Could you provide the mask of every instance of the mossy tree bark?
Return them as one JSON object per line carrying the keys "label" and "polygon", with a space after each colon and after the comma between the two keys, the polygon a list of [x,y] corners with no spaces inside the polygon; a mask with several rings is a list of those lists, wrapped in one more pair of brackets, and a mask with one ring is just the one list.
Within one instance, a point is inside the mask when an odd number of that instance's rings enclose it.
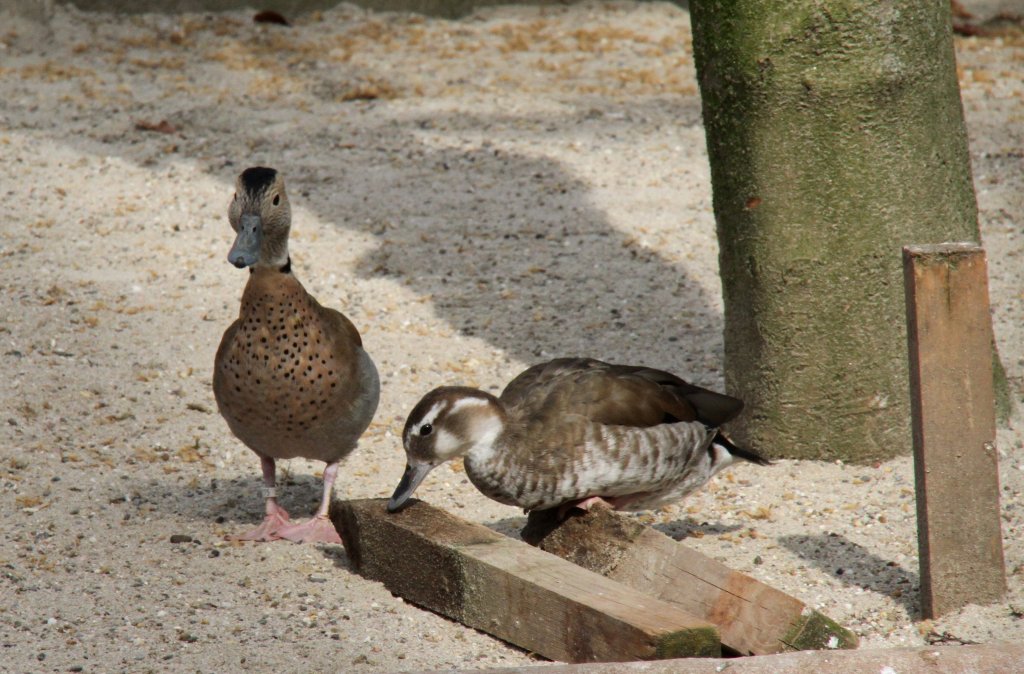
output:
{"label": "mossy tree bark", "polygon": [[834,459],[864,463],[911,450],[905,310],[901,261],[902,245],[950,241],[979,241],[976,204],[952,41],[949,0],[695,0],[691,4],[695,54],[711,170],[725,308],[725,372],[727,389],[748,404],[733,430],[737,438],[776,457]]}

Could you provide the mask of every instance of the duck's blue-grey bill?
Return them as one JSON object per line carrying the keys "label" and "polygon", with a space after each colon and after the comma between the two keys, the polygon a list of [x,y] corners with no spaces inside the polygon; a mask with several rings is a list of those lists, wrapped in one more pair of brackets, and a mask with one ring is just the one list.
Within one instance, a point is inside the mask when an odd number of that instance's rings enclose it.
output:
{"label": "duck's blue-grey bill", "polygon": [[388,512],[394,512],[401,508],[404,503],[410,498],[416,489],[426,476],[435,467],[428,463],[414,465],[408,464],[404,472],[399,484],[387,505]]}
{"label": "duck's blue-grey bill", "polygon": [[258,261],[262,237],[262,221],[258,215],[245,214],[240,217],[239,228],[233,245],[228,254],[228,261],[239,269],[251,266]]}

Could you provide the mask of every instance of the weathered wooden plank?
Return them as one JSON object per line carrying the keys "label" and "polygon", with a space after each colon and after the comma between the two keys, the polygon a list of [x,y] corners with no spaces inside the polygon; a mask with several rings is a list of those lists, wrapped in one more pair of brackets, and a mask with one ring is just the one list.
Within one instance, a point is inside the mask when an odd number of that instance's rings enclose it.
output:
{"label": "weathered wooden plank", "polygon": [[570,662],[643,660],[672,657],[720,655],[718,632],[712,624],[691,616],[678,607],[660,601],[532,547],[418,501],[397,513],[389,514],[382,499],[337,501],[331,507],[332,519],[341,534],[348,556],[359,574],[383,582],[388,589],[402,598],[554,660]]}
{"label": "weathered wooden plank", "polygon": [[718,626],[723,648],[738,654],[755,655],[795,650],[830,648],[855,648],[858,642],[854,634],[795,598],[726,566],[652,529],[607,508],[597,507],[559,523],[547,513],[532,513],[522,537],[543,549],[612,579],[673,604]]}
{"label": "weathered wooden plank", "polygon": [[907,246],[903,251],[908,330],[922,612],[925,617],[936,617],[970,603],[988,603],[1002,599],[1006,589],[1000,522],[998,463],[995,448],[995,407],[992,366],[993,344],[987,285],[987,267],[983,248],[970,244],[943,244],[928,246]]}
{"label": "weathered wooden plank", "polygon": [[1024,643],[997,643],[980,645],[855,650],[851,651],[804,651],[757,657],[721,659],[698,658],[635,663],[530,666],[490,669],[486,674],[713,674],[719,672],[731,674],[876,674],[888,672],[902,674],[1008,674],[1022,671],[1021,665],[1024,661]]}

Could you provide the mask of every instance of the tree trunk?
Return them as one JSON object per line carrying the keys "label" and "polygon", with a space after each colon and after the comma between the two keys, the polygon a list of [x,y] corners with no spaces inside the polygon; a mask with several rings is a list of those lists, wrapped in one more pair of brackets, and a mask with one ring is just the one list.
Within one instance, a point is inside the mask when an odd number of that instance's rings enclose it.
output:
{"label": "tree trunk", "polygon": [[695,54],[711,170],[725,308],[725,376],[728,391],[748,404],[733,430],[738,439],[776,457],[830,459],[865,462],[908,452],[911,444],[905,311],[901,261],[902,245],[979,240],[977,213],[951,33],[949,0],[745,0],[694,0],[691,4]]}

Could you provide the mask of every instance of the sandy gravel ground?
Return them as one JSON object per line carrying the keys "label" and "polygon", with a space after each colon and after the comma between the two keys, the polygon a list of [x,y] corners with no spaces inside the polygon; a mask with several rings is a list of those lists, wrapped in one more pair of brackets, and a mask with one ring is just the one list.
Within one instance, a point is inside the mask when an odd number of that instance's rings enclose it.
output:
{"label": "sandy gravel ground", "polygon": [[[421,393],[441,383],[467,383],[496,391],[519,370],[543,357],[576,354],[665,367],[706,386],[721,387],[721,306],[708,172],[686,12],[670,4],[618,2],[555,8],[497,8],[454,22],[402,15],[375,15],[350,7],[298,18],[292,27],[252,24],[249,14],[114,17],[58,8],[50,31],[7,20],[0,29],[0,407],[0,647],[0,669],[13,672],[274,671],[373,671],[489,667],[537,662],[531,655],[408,604],[351,572],[342,547],[226,543],[223,536],[252,525],[261,514],[257,460],[226,429],[211,394],[211,361],[222,332],[235,315],[245,276],[224,260],[232,238],[225,216],[235,174],[250,164],[272,164],[287,175],[294,209],[293,266],[310,291],[354,320],[382,374],[383,396],[376,420],[340,474],[337,496],[373,498],[390,494],[404,464],[397,433]],[[702,551],[795,595],[857,631],[866,647],[1024,639],[1024,424],[1000,432],[1004,538],[1010,589],[1007,602],[920,622],[911,460],[905,457],[873,467],[785,461],[769,470],[740,465],[685,503],[639,517]],[[957,41],[990,274],[996,334],[1019,400],[1024,369],[1024,84],[1024,37],[1012,32]],[[456,466],[435,471],[418,495],[465,517],[513,534],[525,521],[517,510],[485,500]],[[311,512],[318,498],[320,464],[287,462],[283,504],[295,513]]]}

